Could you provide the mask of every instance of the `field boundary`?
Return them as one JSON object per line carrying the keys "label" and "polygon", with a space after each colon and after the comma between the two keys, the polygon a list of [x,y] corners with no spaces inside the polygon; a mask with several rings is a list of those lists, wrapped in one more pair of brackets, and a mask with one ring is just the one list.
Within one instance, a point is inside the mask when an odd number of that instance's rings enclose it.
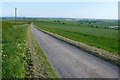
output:
{"label": "field boundary", "polygon": [[75,41],[65,37],[61,36],[57,34],[55,34],[46,30],[39,28],[34,25],[35,28],[53,37],[65,42],[72,45],[73,46],[74,46],[83,50],[90,53],[91,54],[103,59],[104,60],[112,63],[118,66],[120,66],[120,56],[116,54],[116,55],[105,50],[98,48],[97,48],[93,46],[88,45],[84,43]]}

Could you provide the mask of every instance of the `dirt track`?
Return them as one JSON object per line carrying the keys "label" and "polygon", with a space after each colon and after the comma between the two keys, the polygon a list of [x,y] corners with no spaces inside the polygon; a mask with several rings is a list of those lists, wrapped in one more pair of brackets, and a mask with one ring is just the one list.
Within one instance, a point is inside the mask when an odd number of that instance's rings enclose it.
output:
{"label": "dirt track", "polygon": [[38,30],[33,27],[33,25],[31,25],[31,30],[34,36],[38,43],[42,48],[46,55],[49,61],[60,77],[65,78],[117,78],[118,76],[118,68],[114,65],[107,62],[92,55],[91,55],[88,53],[77,48],[66,43],[56,39]]}

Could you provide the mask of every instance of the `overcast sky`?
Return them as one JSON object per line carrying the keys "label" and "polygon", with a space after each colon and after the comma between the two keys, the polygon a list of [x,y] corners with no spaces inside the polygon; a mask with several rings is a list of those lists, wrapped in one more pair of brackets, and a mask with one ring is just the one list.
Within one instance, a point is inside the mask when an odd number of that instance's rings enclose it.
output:
{"label": "overcast sky", "polygon": [[81,2],[83,1],[79,2],[76,1],[72,2],[53,2],[55,1],[51,2],[34,2],[36,1],[32,2],[24,2],[25,0],[22,2],[16,2],[12,1],[14,2],[7,1],[2,2],[2,16],[5,17],[10,17],[14,16],[14,7],[17,7],[18,11],[17,9],[18,15],[20,17],[65,17],[70,18],[68,17],[73,18],[91,18],[108,19],[117,19],[118,17],[118,2],[117,2],[114,0],[114,2],[111,0],[111,2],[104,2],[105,0],[102,2],[93,2],[88,1],[87,3],[87,1]]}

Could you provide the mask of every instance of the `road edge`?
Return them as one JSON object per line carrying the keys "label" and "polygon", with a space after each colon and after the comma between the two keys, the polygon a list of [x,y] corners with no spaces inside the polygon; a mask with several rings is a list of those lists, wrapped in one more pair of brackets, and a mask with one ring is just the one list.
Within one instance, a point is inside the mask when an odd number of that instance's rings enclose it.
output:
{"label": "road edge", "polygon": [[[53,69],[51,64],[49,62],[44,52],[43,51],[43,50],[36,40],[30,28],[32,27],[30,26],[29,25],[27,32],[28,45],[27,43],[28,49],[27,50],[28,64],[26,66],[26,72],[27,70],[26,77],[27,78],[29,79],[33,77],[36,79],[41,78],[45,79],[44,78],[48,79],[49,78],[53,78],[54,80],[54,78],[58,80],[59,76],[57,75],[55,70]],[[40,61],[39,65],[36,65],[40,67],[39,68],[37,67],[33,67],[35,66],[33,62],[34,61],[33,58],[34,60],[33,56],[35,56],[32,54],[37,54],[39,57],[39,63]],[[40,73],[37,73],[38,71]],[[44,71],[45,69],[45,73]],[[37,72],[35,72],[36,70]]]}

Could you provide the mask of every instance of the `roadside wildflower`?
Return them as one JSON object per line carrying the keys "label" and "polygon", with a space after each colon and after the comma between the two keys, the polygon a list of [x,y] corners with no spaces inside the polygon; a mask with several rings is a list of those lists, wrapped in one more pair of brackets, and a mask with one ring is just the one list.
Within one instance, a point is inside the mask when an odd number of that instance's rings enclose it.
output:
{"label": "roadside wildflower", "polygon": [[1,50],[1,53],[3,53],[3,50]]}
{"label": "roadside wildflower", "polygon": [[4,57],[5,57],[5,55],[1,55]]}

